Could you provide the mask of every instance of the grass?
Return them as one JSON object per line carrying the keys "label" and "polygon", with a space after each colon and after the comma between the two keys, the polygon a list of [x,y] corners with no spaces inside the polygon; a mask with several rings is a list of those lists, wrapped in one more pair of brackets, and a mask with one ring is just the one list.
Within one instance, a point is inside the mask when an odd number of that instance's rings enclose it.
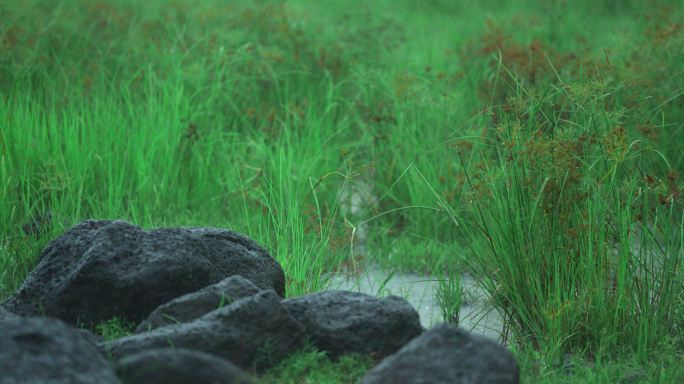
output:
{"label": "grass", "polygon": [[286,359],[259,378],[258,383],[324,383],[328,384],[356,382],[375,364],[370,358],[362,356],[350,355],[340,357],[338,361],[332,361],[323,353],[318,351],[314,348],[309,346],[296,354]]}
{"label": "grass", "polygon": [[115,317],[107,321],[97,325],[95,329],[97,333],[106,341],[116,340],[117,339],[132,335],[135,333],[135,327],[136,325],[118,317]]}
{"label": "grass", "polygon": [[[506,344],[519,357],[525,382],[678,382],[684,375],[676,363],[683,356],[684,296],[684,231],[681,176],[684,171],[684,16],[677,1],[517,1],[390,1],[360,2],[262,1],[108,1],[60,0],[48,6],[37,0],[0,3],[0,300],[12,293],[33,267],[40,249],[70,226],[86,218],[128,220],[144,227],[185,225],[226,227],[245,233],[268,248],[286,270],[288,297],[319,291],[333,272],[370,261],[389,269],[429,273],[439,277],[443,317],[454,320],[460,304],[459,272],[467,271],[477,279],[506,318]],[[303,351],[263,379],[300,382],[350,382],[370,365],[355,359],[331,363],[318,351]],[[361,210],[351,211],[348,189],[361,185],[372,189]],[[366,253],[353,252],[352,242],[366,236]],[[116,337],[112,324],[99,332]],[[566,369],[567,356],[573,356],[573,370]]]}

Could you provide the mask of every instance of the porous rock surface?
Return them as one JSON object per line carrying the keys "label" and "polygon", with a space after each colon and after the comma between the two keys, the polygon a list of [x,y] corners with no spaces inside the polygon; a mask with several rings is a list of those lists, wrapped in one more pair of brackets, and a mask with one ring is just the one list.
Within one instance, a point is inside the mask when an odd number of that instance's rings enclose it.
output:
{"label": "porous rock surface", "polygon": [[94,344],[81,332],[68,326],[58,319],[42,317],[28,317],[24,318],[15,316],[0,321],[0,382],[4,384],[24,383],[65,384],[99,384],[120,383],[110,362],[99,354]]}
{"label": "porous rock surface", "polygon": [[250,384],[255,382],[250,376],[230,362],[210,354],[194,350],[179,348],[162,348],[141,352],[121,359],[116,366],[116,371],[123,384]]}
{"label": "porous rock surface", "polygon": [[325,291],[282,301],[284,305],[293,317],[303,324],[308,337],[319,350],[324,351],[331,357],[335,358],[345,354],[354,353],[369,354],[379,358],[392,354],[416,336],[420,335],[423,329],[417,312],[405,299],[394,296],[379,298],[365,294],[347,291]]}
{"label": "porous rock surface", "polygon": [[249,369],[253,367],[260,369],[269,367],[304,345],[305,339],[304,328],[287,311],[274,291],[268,290],[236,301],[227,306],[215,310],[190,322],[164,326],[150,331],[126,337],[102,344],[103,349],[114,358],[119,358],[146,350],[167,347],[185,348],[207,352],[223,358],[242,368]]}
{"label": "porous rock surface", "polygon": [[416,384],[477,383],[486,384],[517,384],[519,380],[519,368],[512,354],[493,340],[467,332],[463,329],[443,324],[432,328],[410,342],[393,355],[388,357],[372,370],[361,380],[361,384],[407,383]]}
{"label": "porous rock surface", "polygon": [[235,275],[195,292],[184,295],[162,305],[153,311],[147,319],[138,325],[136,332],[142,332],[147,331],[167,325],[189,322],[223,306],[226,306],[239,299],[257,294],[262,290],[248,280],[241,276]]}
{"label": "porous rock surface", "polygon": [[26,279],[20,289],[3,304],[9,310],[20,315],[45,315],[59,318],[71,324],[92,325],[117,317],[137,323],[145,318],[158,306],[180,296],[197,290],[233,275],[240,275],[250,280],[259,288],[272,289],[283,297],[285,280],[282,268],[264,249],[248,238],[232,231],[213,228],[164,228],[147,231],[123,221],[88,221],[80,223],[58,238],[42,251],[38,264]]}
{"label": "porous rock surface", "polygon": [[15,319],[19,317],[15,314],[5,309],[1,306],[0,307],[0,322],[6,320]]}

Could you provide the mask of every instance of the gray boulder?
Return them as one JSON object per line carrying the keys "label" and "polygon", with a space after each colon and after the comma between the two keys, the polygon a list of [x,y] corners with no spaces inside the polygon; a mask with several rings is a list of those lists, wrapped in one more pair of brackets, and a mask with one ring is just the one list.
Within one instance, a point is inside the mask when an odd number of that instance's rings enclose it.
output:
{"label": "gray boulder", "polygon": [[22,318],[17,317],[0,322],[0,382],[5,383],[87,384],[98,383],[120,383],[111,364],[100,354],[90,340],[79,331],[71,328],[58,319],[32,317]]}
{"label": "gray boulder", "polygon": [[347,291],[325,291],[282,301],[284,305],[294,318],[304,326],[307,335],[318,349],[326,352],[332,358],[336,358],[343,354],[352,353],[369,354],[379,358],[392,354],[412,339],[419,335],[423,331],[417,311],[404,299],[394,296],[379,298],[365,294]]}
{"label": "gray boulder", "polygon": [[17,315],[7,310],[0,306],[0,321],[15,319],[20,318]]}
{"label": "gray boulder", "polygon": [[193,349],[203,351],[223,358],[244,369],[258,368],[268,368],[304,345],[305,337],[302,325],[292,318],[273,291],[269,290],[236,301],[225,307],[220,308],[190,322],[164,326],[148,332],[134,335],[102,344],[103,349],[112,357],[119,358],[147,350],[168,347]]}
{"label": "gray boulder", "polygon": [[[104,340],[102,337],[87,330],[86,329],[74,328],[74,331],[79,333],[87,340],[92,344],[96,345]],[[22,317],[4,309],[3,307],[0,307],[0,322],[7,320],[17,320],[22,318]]]}
{"label": "gray boulder", "polygon": [[255,382],[250,376],[239,368],[227,361],[210,354],[195,350],[164,348],[141,352],[121,359],[117,364],[116,371],[123,384],[250,384]]}
{"label": "gray boulder", "polygon": [[361,384],[394,383],[430,384],[453,383],[511,384],[519,382],[519,368],[512,354],[494,341],[484,337],[471,334],[465,330],[448,325],[438,325],[427,331],[406,345],[397,353],[388,357],[372,370],[361,380]]}
{"label": "gray boulder", "polygon": [[165,228],[147,231],[123,221],[84,221],[71,229],[46,247],[41,253],[38,265],[28,276],[19,290],[6,301],[5,307],[19,315],[45,315],[57,317],[71,324],[93,325],[117,317],[137,323],[144,319],[155,309],[170,300],[218,282],[229,276],[241,275],[263,289],[274,289],[280,296],[284,294],[284,276],[282,268],[264,249],[248,238],[232,231],[212,228]]}
{"label": "gray boulder", "polygon": [[98,344],[104,341],[104,338],[100,335],[92,332],[88,330],[84,329],[77,328],[75,331],[79,332],[82,336],[92,344],[97,347]]}
{"label": "gray boulder", "polygon": [[254,295],[262,290],[250,281],[239,275],[235,275],[227,278],[218,283],[204,288],[198,291],[182,296],[162,305],[151,313],[150,316],[137,327],[136,332],[142,332],[147,331],[167,325],[188,322],[200,317],[220,307],[229,305],[234,301],[242,298]]}

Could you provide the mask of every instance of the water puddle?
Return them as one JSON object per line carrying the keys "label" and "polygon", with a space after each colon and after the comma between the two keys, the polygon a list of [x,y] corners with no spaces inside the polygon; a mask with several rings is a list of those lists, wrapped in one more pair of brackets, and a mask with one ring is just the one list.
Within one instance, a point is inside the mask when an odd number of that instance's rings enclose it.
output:
{"label": "water puddle", "polygon": [[[427,328],[435,324],[444,322],[439,304],[436,298],[438,283],[435,277],[410,273],[396,273],[390,277],[393,272],[370,266],[358,275],[338,274],[332,277],[327,289],[343,289],[378,296],[395,295],[405,298],[419,313],[422,325]],[[486,293],[482,289],[470,275],[464,274],[461,278],[461,285],[463,289],[464,301],[459,313],[459,326],[479,334],[498,340],[503,330],[503,322],[500,314],[489,305]]]}
{"label": "water puddle", "polygon": [[[444,322],[439,304],[436,297],[439,285],[436,277],[411,273],[396,273],[368,264],[359,274],[338,273],[333,276],[328,285],[328,289],[338,289],[354,291],[377,296],[394,295],[405,298],[419,313],[422,325],[427,328],[435,324]],[[464,302],[459,312],[459,326],[479,334],[498,340],[503,331],[503,320],[499,313],[489,305],[486,293],[470,275],[465,274],[461,276]],[[344,215],[351,217],[354,222],[364,223],[363,216],[377,201],[371,174],[364,177],[359,177],[346,184],[341,196],[341,209]],[[356,254],[366,254],[367,225],[359,224],[356,228],[354,245]]]}

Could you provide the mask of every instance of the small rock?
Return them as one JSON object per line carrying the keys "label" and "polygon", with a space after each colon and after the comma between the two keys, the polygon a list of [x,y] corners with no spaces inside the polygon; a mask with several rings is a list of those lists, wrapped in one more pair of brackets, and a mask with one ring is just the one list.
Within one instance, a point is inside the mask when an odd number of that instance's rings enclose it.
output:
{"label": "small rock", "polygon": [[5,308],[21,315],[45,315],[57,317],[73,325],[78,324],[90,327],[116,317],[135,323],[142,321],[157,307],[175,298],[218,282],[232,275],[241,275],[263,289],[273,289],[282,297],[284,293],[284,275],[281,266],[261,247],[248,238],[235,232],[213,228],[165,228],[147,231],[123,221],[84,221],[71,229],[46,247],[41,253],[39,263],[26,279],[20,289],[5,302]]}
{"label": "small rock", "polygon": [[120,360],[117,365],[116,371],[123,384],[250,384],[254,382],[250,376],[239,368],[227,361],[210,354],[195,350],[163,348],[150,350],[128,356]]}
{"label": "small rock", "polygon": [[512,354],[494,341],[484,337],[471,334],[463,329],[443,324],[434,327],[410,342],[395,354],[388,357],[372,370],[361,380],[361,384],[390,383],[433,384],[461,383],[502,384],[519,383],[519,368]]}
{"label": "small rock", "polygon": [[57,319],[33,317],[17,318],[0,321],[0,382],[4,383],[93,384],[120,383],[111,364],[99,353],[94,345],[80,331],[73,329]]}
{"label": "small rock", "polygon": [[304,325],[307,335],[318,349],[327,352],[330,357],[336,358],[343,354],[354,353],[369,354],[381,358],[395,352],[423,331],[417,311],[405,299],[394,296],[379,298],[361,293],[346,291],[325,291],[282,301],[294,318]]}
{"label": "small rock", "polygon": [[162,305],[151,313],[150,316],[137,327],[136,332],[142,332],[147,331],[167,325],[188,322],[200,317],[220,307],[229,305],[234,301],[244,297],[252,296],[261,291],[258,287],[248,280],[239,275],[235,275],[227,278],[216,284],[204,288],[198,291],[182,296]]}
{"label": "small rock", "polygon": [[268,290],[236,301],[225,307],[220,308],[190,322],[164,326],[145,333],[138,334],[101,344],[108,354],[115,358],[119,358],[147,350],[167,347],[184,348],[203,351],[223,358],[244,369],[255,367],[259,369],[270,367],[304,345],[305,336],[303,327],[288,313],[275,292]]}

